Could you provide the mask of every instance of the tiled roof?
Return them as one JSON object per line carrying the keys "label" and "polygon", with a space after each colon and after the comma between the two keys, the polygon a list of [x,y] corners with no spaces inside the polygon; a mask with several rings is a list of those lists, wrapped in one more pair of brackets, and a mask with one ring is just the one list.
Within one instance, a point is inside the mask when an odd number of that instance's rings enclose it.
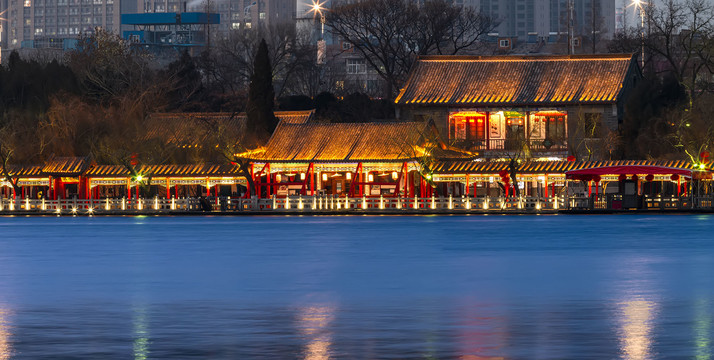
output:
{"label": "tiled roof", "polygon": [[[139,174],[150,174],[154,177],[163,177],[168,176],[172,177],[219,176],[237,176],[238,169],[236,166],[221,164],[186,164],[182,165],[155,165],[141,166],[136,169]],[[85,176],[92,177],[129,177],[129,171],[124,167],[120,165],[98,165],[88,170]]]}
{"label": "tiled roof", "polygon": [[379,123],[313,123],[297,124],[281,123],[275,131],[266,146],[266,151],[256,160],[260,161],[287,162],[294,161],[317,162],[350,161],[397,161],[412,158],[409,154],[408,144],[416,144],[429,124],[413,122],[381,122]]}
{"label": "tiled roof", "polygon": [[43,165],[9,165],[9,172],[11,176],[31,177],[36,176],[43,176],[42,171]]}
{"label": "tiled roof", "polygon": [[53,157],[45,162],[45,163],[41,170],[42,174],[53,175],[79,175],[92,165],[89,157]]}
{"label": "tiled roof", "polygon": [[509,106],[613,103],[617,100],[628,72],[633,63],[632,54],[608,54],[604,55],[537,56],[423,56],[418,59],[404,88],[396,99],[397,105],[491,106]]}
{"label": "tiled roof", "polygon": [[[529,161],[523,162],[517,167],[517,173],[556,174],[565,174],[566,171],[590,168],[594,168],[612,166],[656,166],[685,169],[694,169],[694,167],[690,162],[681,160],[669,161],[625,160],[619,161],[582,161],[578,162],[560,161]],[[508,161],[440,161],[434,168],[434,172],[440,174],[496,174],[503,170],[508,170]]]}

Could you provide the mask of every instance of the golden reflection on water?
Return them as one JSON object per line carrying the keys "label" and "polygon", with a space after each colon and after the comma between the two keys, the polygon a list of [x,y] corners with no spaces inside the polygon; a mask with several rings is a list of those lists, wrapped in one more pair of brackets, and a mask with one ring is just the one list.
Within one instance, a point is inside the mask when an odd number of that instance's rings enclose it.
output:
{"label": "golden reflection on water", "polygon": [[11,335],[10,330],[10,311],[4,308],[0,308],[0,360],[6,360],[11,358],[12,352],[12,346],[10,340]]}
{"label": "golden reflection on water", "polygon": [[147,360],[149,353],[149,326],[147,316],[147,310],[145,306],[138,306],[134,308],[133,328],[134,334],[133,351],[135,360]]}
{"label": "golden reflection on water", "polygon": [[646,300],[640,298],[636,298],[631,300],[620,303],[620,321],[621,325],[620,338],[620,345],[622,357],[628,360],[644,360],[653,358],[652,349],[652,324],[656,311],[657,304],[655,302]]}
{"label": "golden reflection on water", "polygon": [[329,327],[334,317],[335,310],[334,306],[324,305],[302,307],[300,310],[299,317],[299,325],[304,336],[309,339],[304,352],[304,358],[307,360],[326,360],[330,358],[330,348],[332,340],[331,336],[332,334]]}

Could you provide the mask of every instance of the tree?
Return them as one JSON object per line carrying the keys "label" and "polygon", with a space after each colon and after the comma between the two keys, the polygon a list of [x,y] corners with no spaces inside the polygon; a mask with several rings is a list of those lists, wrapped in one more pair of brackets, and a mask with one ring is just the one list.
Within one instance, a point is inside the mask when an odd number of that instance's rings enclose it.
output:
{"label": "tree", "polygon": [[80,37],[76,48],[67,54],[67,62],[79,79],[82,85],[84,93],[96,101],[108,101],[113,97],[121,95],[131,89],[139,89],[145,87],[150,87],[155,80],[154,72],[149,68],[150,56],[140,47],[131,46],[129,42],[123,39],[119,35],[97,28],[91,34]]}
{"label": "tree", "polygon": [[266,40],[275,86],[279,98],[284,94],[300,94],[301,84],[295,78],[302,78],[315,70],[315,47],[310,42],[308,34],[298,31],[295,26],[286,24],[264,26],[260,25],[252,28],[232,29],[228,31],[225,37],[216,39],[210,52],[203,52],[200,61],[200,66],[207,79],[207,87],[218,92],[239,96],[243,94],[249,82],[254,70],[253,63],[261,41]]}
{"label": "tree", "polygon": [[348,44],[365,58],[368,64],[387,84],[386,97],[392,100],[396,90],[400,89],[417,55],[435,54],[456,54],[463,53],[478,44],[482,37],[498,25],[488,17],[469,8],[456,5],[444,0],[427,0],[421,7],[409,0],[366,0],[343,4],[332,9],[327,15],[327,22],[332,33]]}
{"label": "tree", "polygon": [[248,125],[246,130],[252,134],[256,140],[266,140],[278,124],[273,112],[275,95],[272,83],[272,70],[266,42],[263,39],[260,44],[254,60],[254,71],[252,76],[250,85],[246,112],[248,117]]}
{"label": "tree", "polygon": [[649,35],[644,38],[647,51],[651,52],[650,57],[663,59],[667,65],[667,71],[673,74],[680,83],[686,87],[691,101],[699,94],[698,82],[705,71],[711,74],[714,67],[714,9],[707,0],[688,0],[681,2],[674,0],[667,0],[662,8],[650,6],[646,8],[646,16]]}
{"label": "tree", "polygon": [[714,122],[711,120],[714,115],[714,94],[707,93],[700,96],[693,102],[690,108],[682,110],[682,108],[669,108],[661,117],[663,123],[669,126],[669,133],[665,139],[669,140],[675,149],[683,154],[685,158],[694,164],[705,163],[708,159],[707,153],[714,151]]}
{"label": "tree", "polygon": [[179,59],[169,64],[166,69],[161,74],[163,78],[168,79],[173,83],[172,89],[167,93],[168,109],[177,109],[182,110],[200,108],[200,96],[204,88],[201,74],[193,58],[189,55],[187,50],[183,50]]}

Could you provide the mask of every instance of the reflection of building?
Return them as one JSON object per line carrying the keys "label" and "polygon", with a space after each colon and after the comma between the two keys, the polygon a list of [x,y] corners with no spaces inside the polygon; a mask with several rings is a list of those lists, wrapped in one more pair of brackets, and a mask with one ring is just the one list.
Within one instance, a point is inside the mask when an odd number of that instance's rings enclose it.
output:
{"label": "reflection of building", "polygon": [[[396,101],[402,119],[433,119],[443,136],[471,150],[504,150],[522,148],[525,144],[533,152],[555,152],[564,153],[573,137],[599,137],[608,130],[616,130],[622,119],[627,91],[632,88],[639,75],[639,71],[630,54],[620,55],[565,56],[496,57],[433,56],[420,58],[413,69],[409,79]],[[592,128],[590,134],[578,134],[579,128]]]}

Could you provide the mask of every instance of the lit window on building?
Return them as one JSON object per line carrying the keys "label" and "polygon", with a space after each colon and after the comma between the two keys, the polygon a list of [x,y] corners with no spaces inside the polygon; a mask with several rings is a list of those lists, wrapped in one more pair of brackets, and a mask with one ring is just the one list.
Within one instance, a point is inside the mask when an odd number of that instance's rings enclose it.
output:
{"label": "lit window on building", "polygon": [[460,112],[451,115],[449,118],[449,139],[456,140],[486,140],[486,114],[479,112]]}
{"label": "lit window on building", "polygon": [[264,12],[260,12],[259,14],[259,18],[262,20],[266,18],[266,13]]}
{"label": "lit window on building", "polygon": [[24,7],[30,7],[31,5],[31,0],[25,0],[24,3]]}
{"label": "lit window on building", "polygon": [[346,72],[349,74],[364,74],[367,72],[366,67],[366,60],[364,59],[347,59],[346,62]]}

